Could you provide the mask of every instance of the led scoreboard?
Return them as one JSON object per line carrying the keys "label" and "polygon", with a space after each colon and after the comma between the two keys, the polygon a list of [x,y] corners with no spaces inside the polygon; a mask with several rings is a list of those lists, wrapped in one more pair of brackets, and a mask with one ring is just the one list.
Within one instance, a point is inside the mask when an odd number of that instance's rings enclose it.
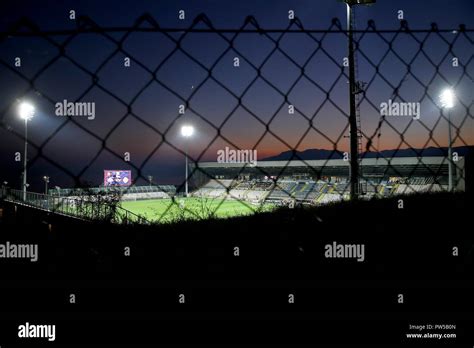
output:
{"label": "led scoreboard", "polygon": [[104,170],[104,186],[130,186],[131,184],[131,171],[129,170]]}

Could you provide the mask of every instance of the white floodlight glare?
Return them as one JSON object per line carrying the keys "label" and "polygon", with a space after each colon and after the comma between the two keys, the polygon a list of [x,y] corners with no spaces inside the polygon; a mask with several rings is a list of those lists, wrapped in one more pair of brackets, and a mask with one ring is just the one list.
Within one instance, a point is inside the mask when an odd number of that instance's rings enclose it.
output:
{"label": "white floodlight glare", "polygon": [[188,125],[183,125],[181,129],[181,135],[185,137],[189,137],[193,135],[194,131],[194,128],[192,126]]}
{"label": "white floodlight glare", "polygon": [[33,105],[27,102],[23,102],[19,104],[18,112],[20,117],[25,120],[30,120],[34,115],[35,109]]}
{"label": "white floodlight glare", "polygon": [[440,101],[443,108],[451,108],[455,105],[454,104],[455,95],[453,90],[449,88],[447,88],[441,93],[440,97]]}
{"label": "white floodlight glare", "polygon": [[376,0],[339,0],[340,2],[344,2],[349,5],[351,6],[354,5],[368,5],[368,6],[372,5],[376,3]]}

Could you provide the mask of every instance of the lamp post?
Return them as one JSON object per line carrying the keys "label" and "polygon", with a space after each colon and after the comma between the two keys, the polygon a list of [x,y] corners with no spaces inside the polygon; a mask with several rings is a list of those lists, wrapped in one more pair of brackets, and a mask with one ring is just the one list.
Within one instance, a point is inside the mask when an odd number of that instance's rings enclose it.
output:
{"label": "lamp post", "polygon": [[2,197],[6,196],[7,187],[8,183],[7,181],[4,181],[2,187]]}
{"label": "lamp post", "polygon": [[23,200],[26,201],[27,179],[27,151],[28,145],[27,134],[28,136],[27,127],[28,121],[32,119],[34,115],[35,111],[34,107],[31,103],[23,102],[19,106],[18,111],[20,118],[24,119],[25,129],[25,142],[24,147],[23,170]]}
{"label": "lamp post", "polygon": [[187,138],[191,137],[192,136],[194,132],[194,128],[192,126],[188,125],[183,125],[181,129],[181,135],[186,139],[185,154],[185,197],[188,197],[188,145]]}
{"label": "lamp post", "polygon": [[48,193],[48,185],[50,177],[48,176],[43,176],[43,179],[45,183],[45,195],[49,194]]}
{"label": "lamp post", "polygon": [[448,162],[449,178],[448,176],[449,181],[448,192],[452,192],[454,188],[453,185],[453,173],[452,150],[452,145],[451,114],[450,110],[454,105],[455,94],[452,89],[448,88],[441,93],[440,98],[442,108],[447,109],[448,123]]}
{"label": "lamp post", "polygon": [[148,175],[149,188],[150,187],[152,186],[153,179],[153,176],[152,175]]}

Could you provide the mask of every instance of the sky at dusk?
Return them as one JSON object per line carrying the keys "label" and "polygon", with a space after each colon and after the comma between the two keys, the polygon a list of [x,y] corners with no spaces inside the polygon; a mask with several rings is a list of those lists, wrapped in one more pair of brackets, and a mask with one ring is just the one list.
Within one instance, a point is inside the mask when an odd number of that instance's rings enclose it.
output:
{"label": "sky at dusk", "polygon": [[[226,146],[247,149],[256,148],[260,159],[293,149],[302,150],[313,148],[348,150],[348,116],[349,110],[347,72],[342,60],[347,56],[347,36],[343,33],[239,33],[191,33],[178,31],[169,33],[145,32],[121,32],[51,35],[47,37],[3,37],[0,41],[0,140],[1,180],[19,185],[22,163],[14,161],[14,153],[23,151],[23,124],[16,112],[18,100],[27,100],[36,106],[36,115],[29,123],[30,159],[29,182],[35,188],[41,187],[43,175],[50,175],[52,186],[72,187],[74,176],[98,186],[101,182],[103,169],[141,169],[141,176],[153,175],[157,183],[180,183],[183,179],[185,146],[194,160],[216,161],[216,151]],[[361,97],[360,115],[364,147],[368,138],[375,137],[371,151],[396,148],[439,146],[447,146],[447,122],[441,115],[438,99],[440,92],[448,86],[455,86],[457,102],[451,113],[453,124],[459,131],[455,146],[474,145],[473,33],[421,33],[408,34],[374,33],[356,34],[359,41],[357,79],[366,83],[365,97]],[[346,5],[335,0],[261,1],[22,1],[3,1],[0,5],[0,31],[5,32],[21,18],[28,18],[44,31],[75,29],[78,23],[68,18],[70,10],[75,10],[77,17],[85,15],[102,27],[131,27],[141,15],[148,12],[161,27],[188,29],[199,14],[204,13],[217,29],[240,29],[248,16],[254,16],[262,29],[285,29],[289,27],[288,11],[293,10],[305,29],[330,29],[333,18],[337,18],[345,30]],[[368,20],[374,19],[377,29],[397,30],[401,25],[396,12],[401,9],[411,29],[429,29],[433,21],[442,29],[458,29],[460,24],[473,29],[474,2],[470,0],[434,1],[411,0],[399,1],[379,0],[374,6],[356,8],[356,29],[366,29]],[[394,87],[400,85],[397,101],[420,102],[420,120],[394,116],[382,123],[379,141],[376,135],[380,117],[380,104],[394,98]],[[55,103],[65,100],[95,102],[95,118],[76,117],[71,120],[55,115]],[[179,131],[182,124],[193,124],[196,133],[185,142]],[[130,153],[132,166],[121,158],[126,151]],[[209,29],[208,23],[198,22],[195,29]],[[184,115],[179,114],[179,105],[189,103]],[[14,67],[15,57],[22,57],[22,67]],[[130,67],[124,67],[124,57],[132,57]],[[65,55],[60,56],[58,46],[65,43]],[[178,10],[185,10],[185,20],[178,19]],[[459,67],[452,67],[453,56],[459,59]],[[289,103],[297,110],[293,115],[288,112]],[[240,67],[234,67],[234,57],[240,58]],[[34,90],[27,91],[30,87],[28,80],[34,80]],[[245,29],[256,29],[250,22]],[[391,51],[386,41],[393,41]],[[153,72],[159,82],[151,80]],[[92,75],[96,76],[96,84],[92,83]],[[406,74],[408,65],[412,74]]]}

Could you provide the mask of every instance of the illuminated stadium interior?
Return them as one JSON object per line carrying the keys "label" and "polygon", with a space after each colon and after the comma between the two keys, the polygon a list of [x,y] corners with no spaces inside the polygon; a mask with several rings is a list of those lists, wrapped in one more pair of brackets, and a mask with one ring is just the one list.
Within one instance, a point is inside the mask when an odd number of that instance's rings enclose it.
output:
{"label": "illuminated stadium interior", "polygon": [[[319,204],[343,199],[349,196],[349,169],[348,162],[341,159],[322,160],[262,161],[255,166],[233,163],[202,162],[193,167],[193,182],[197,188],[192,194],[196,197],[224,197],[255,202],[293,201],[311,204]],[[362,177],[360,184],[361,193],[368,198],[375,196],[379,197],[417,192],[434,192],[447,190],[448,184],[448,163],[445,157],[404,157],[402,158],[368,158],[362,160]],[[456,164],[455,183],[456,191],[466,191],[466,181],[465,158],[461,156]]]}

